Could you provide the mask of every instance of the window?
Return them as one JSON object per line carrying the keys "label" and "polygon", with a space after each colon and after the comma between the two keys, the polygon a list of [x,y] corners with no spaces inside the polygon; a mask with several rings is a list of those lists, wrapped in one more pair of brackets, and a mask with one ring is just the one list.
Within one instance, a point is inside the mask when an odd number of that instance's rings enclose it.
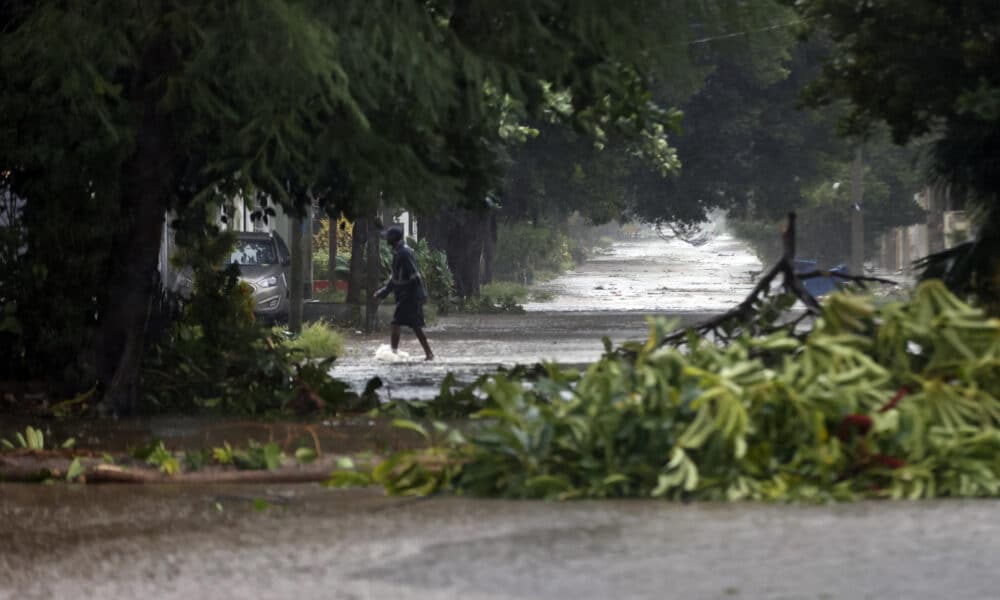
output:
{"label": "window", "polygon": [[239,239],[235,249],[231,254],[228,262],[239,265],[268,265],[277,263],[278,259],[274,243],[270,240],[253,240]]}

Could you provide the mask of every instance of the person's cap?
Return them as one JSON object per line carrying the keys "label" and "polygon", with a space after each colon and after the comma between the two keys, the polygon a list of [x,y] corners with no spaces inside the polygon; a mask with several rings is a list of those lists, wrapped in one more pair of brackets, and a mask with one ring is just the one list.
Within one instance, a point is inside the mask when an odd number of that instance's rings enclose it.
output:
{"label": "person's cap", "polygon": [[402,229],[398,226],[392,226],[382,231],[381,236],[391,242],[399,241],[403,239],[403,233]]}

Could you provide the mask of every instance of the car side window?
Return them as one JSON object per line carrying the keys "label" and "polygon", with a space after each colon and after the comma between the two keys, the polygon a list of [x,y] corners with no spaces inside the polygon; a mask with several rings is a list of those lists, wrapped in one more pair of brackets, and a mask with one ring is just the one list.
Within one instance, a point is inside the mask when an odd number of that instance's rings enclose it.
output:
{"label": "car side window", "polygon": [[281,236],[275,233],[274,232],[273,236],[277,246],[278,250],[278,256],[279,262],[284,263],[291,255],[289,250]]}

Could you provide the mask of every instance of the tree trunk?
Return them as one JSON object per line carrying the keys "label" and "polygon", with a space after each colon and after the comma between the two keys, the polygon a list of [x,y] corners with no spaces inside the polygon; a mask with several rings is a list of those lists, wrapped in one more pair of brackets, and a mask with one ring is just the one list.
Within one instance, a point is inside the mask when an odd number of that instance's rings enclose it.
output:
{"label": "tree trunk", "polygon": [[349,286],[346,300],[348,304],[360,305],[362,296],[361,289],[363,285],[363,260],[367,229],[367,219],[363,218],[357,218],[354,223],[352,233],[352,250],[350,260]]}
{"label": "tree trunk", "polygon": [[171,174],[166,160],[169,129],[157,114],[153,100],[145,100],[140,130],[137,135],[135,153],[123,168],[123,187],[120,199],[123,214],[128,224],[115,238],[106,293],[100,304],[95,356],[98,378],[105,400],[118,415],[134,414],[141,394],[141,365],[145,342],[146,326],[157,285],[157,263],[165,216],[169,205]]}
{"label": "tree trunk", "polygon": [[291,263],[289,289],[290,302],[289,313],[289,329],[294,333],[300,333],[302,329],[303,313],[303,284],[304,278],[305,258],[303,249],[305,245],[304,235],[305,222],[301,218],[296,217],[291,220],[291,236],[290,245]]}
{"label": "tree trunk", "polygon": [[484,238],[483,253],[483,263],[481,283],[486,284],[493,282],[493,267],[496,255],[497,235],[497,216],[495,211],[491,211],[487,217],[486,234]]}
{"label": "tree trunk", "polygon": [[303,299],[312,299],[313,295],[314,282],[313,261],[313,233],[314,211],[315,209],[314,202],[310,200],[308,206],[307,213],[301,221],[302,225],[302,232],[303,280],[302,289]]}
{"label": "tree trunk", "polygon": [[421,232],[431,246],[446,253],[449,266],[454,277],[456,295],[462,298],[468,298],[479,294],[481,282],[480,263],[484,248],[484,241],[488,234],[488,214],[484,212],[475,212],[463,209],[452,209],[421,219]]}
{"label": "tree trunk", "polygon": [[852,274],[863,275],[864,271],[863,267],[865,257],[863,213],[862,209],[863,201],[863,167],[862,150],[859,145],[852,166],[851,200],[852,204],[850,215],[850,233],[851,240],[849,269]]}
{"label": "tree trunk", "polygon": [[330,223],[328,237],[328,269],[327,276],[329,287],[332,293],[336,289],[335,284],[337,259],[338,225],[339,218],[336,216],[330,216]]}
{"label": "tree trunk", "polygon": [[379,300],[374,297],[374,292],[379,289],[380,280],[379,263],[379,243],[380,239],[374,219],[367,219],[366,263],[365,276],[366,281],[365,290],[366,307],[365,314],[365,332],[369,334],[376,332],[378,324],[378,318],[377,313],[379,304]]}

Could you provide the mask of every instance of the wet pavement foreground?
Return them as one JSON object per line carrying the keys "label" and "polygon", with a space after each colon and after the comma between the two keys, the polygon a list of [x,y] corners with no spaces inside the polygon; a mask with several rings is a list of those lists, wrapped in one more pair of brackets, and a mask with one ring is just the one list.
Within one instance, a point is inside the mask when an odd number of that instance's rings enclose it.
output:
{"label": "wet pavement foreground", "polygon": [[372,490],[328,490],[318,486],[270,488],[264,486],[180,487],[59,486],[40,496],[36,486],[0,484],[0,598],[173,598],[494,599],[565,598],[588,600],[643,598],[984,599],[1000,597],[1000,573],[994,564],[1000,553],[1000,507],[993,501],[868,502],[828,506],[748,504],[681,504],[652,501],[571,502],[567,503],[492,501],[445,497],[417,500],[387,498]]}

